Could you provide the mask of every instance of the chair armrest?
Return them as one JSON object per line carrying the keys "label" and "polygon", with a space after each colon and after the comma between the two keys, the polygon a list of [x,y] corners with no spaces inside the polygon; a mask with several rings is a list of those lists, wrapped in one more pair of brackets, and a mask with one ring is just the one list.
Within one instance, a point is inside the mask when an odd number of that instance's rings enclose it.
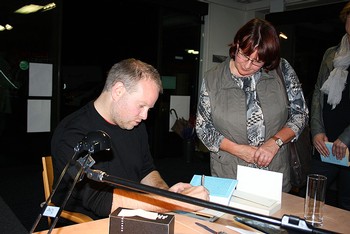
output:
{"label": "chair armrest", "polygon": [[63,210],[61,213],[61,217],[65,219],[69,220],[76,223],[82,223],[92,221],[94,220],[90,217],[84,214],[80,213],[74,212]]}

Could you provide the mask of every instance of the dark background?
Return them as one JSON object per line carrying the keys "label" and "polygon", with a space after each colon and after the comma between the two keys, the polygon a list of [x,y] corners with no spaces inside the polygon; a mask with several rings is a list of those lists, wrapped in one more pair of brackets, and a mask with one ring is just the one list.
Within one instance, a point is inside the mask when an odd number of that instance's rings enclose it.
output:
{"label": "dark background", "polygon": [[[97,3],[79,0],[74,1],[58,1],[55,10],[31,14],[10,16],[15,27],[12,31],[0,32],[0,52],[10,64],[10,70],[16,74],[15,78],[21,85],[20,90],[11,90],[12,113],[6,115],[2,120],[6,133],[5,144],[22,143],[23,147],[8,147],[3,150],[13,153],[15,151],[23,152],[23,148],[37,159],[42,155],[50,153],[50,133],[26,133],[26,110],[28,95],[28,71],[23,71],[17,66],[21,60],[54,64],[54,83],[52,101],[52,129],[65,116],[96,97],[102,89],[107,71],[114,63],[126,58],[133,57],[154,65],[163,76],[179,76],[176,89],[172,90],[167,89],[160,97],[146,122],[150,135],[150,144],[154,157],[161,158],[170,154],[174,156],[181,154],[181,138],[174,133],[168,133],[169,109],[170,95],[191,95],[191,115],[194,116],[196,110],[199,75],[199,55],[188,55],[184,49],[200,50],[200,39],[203,16],[207,14],[207,4],[191,0],[162,1],[150,0],[102,0]],[[301,80],[306,98],[309,102],[324,50],[330,46],[338,44],[344,32],[344,26],[337,17],[344,3],[323,6],[278,13],[267,14],[266,19],[272,22],[278,30],[288,32],[289,40],[281,40],[282,54],[293,66]],[[15,1],[6,0],[0,4],[2,10],[11,6],[14,10],[20,6]],[[22,161],[30,161],[34,158],[24,157]],[[3,18],[7,15],[2,13]]]}
{"label": "dark background", "polygon": [[[175,90],[167,90],[160,96],[146,123],[148,128],[151,149],[157,165],[168,183],[172,184],[176,181],[188,181],[194,173],[208,173],[209,162],[205,154],[196,152],[195,157],[191,163],[186,163],[183,157],[184,153],[182,149],[183,141],[177,134],[168,132],[169,109],[170,95],[191,95],[191,114],[194,115],[197,106],[199,55],[187,55],[184,49],[193,49],[200,50],[200,38],[203,15],[207,15],[207,4],[191,0],[160,1],[144,0],[101,0],[96,3],[80,0],[57,2],[57,8],[51,11],[34,13],[29,15],[14,15],[9,13],[16,9],[26,1],[5,0],[0,2],[0,24],[6,20],[11,20],[15,28],[11,31],[0,32],[0,52],[9,64],[7,68],[13,75],[15,81],[21,84],[21,88],[10,92],[12,107],[12,113],[1,114],[1,120],[0,183],[0,194],[13,210],[28,230],[39,212],[39,205],[43,200],[43,192],[41,178],[41,156],[50,154],[50,143],[51,133],[26,133],[26,124],[28,89],[28,70],[21,70],[18,65],[22,61],[54,64],[54,83],[52,101],[52,131],[62,118],[98,95],[104,83],[106,73],[112,64],[126,58],[133,57],[154,65],[162,75],[184,77],[183,82],[178,84]],[[302,82],[305,95],[309,101],[324,51],[329,47],[339,43],[344,32],[344,25],[338,20],[338,14],[344,3],[324,6],[286,12],[269,14],[265,17],[281,31],[287,30],[290,39],[282,42],[282,54],[293,66]],[[30,2],[43,4],[44,1],[35,0]]]}
{"label": "dark background", "polygon": [[[41,155],[50,153],[49,141],[51,133],[26,133],[26,108],[28,96],[28,71],[21,71],[18,66],[20,61],[25,60],[30,62],[53,63],[54,67],[52,106],[52,130],[62,118],[98,96],[103,86],[108,69],[115,63],[126,58],[133,57],[151,64],[164,76],[181,76],[185,79],[179,79],[175,90],[166,90],[159,99],[146,122],[150,133],[150,144],[154,157],[162,157],[169,155],[168,148],[175,144],[181,144],[181,138],[174,133],[168,133],[169,109],[170,95],[191,95],[192,116],[195,110],[198,87],[199,55],[188,55],[184,49],[200,50],[200,32],[202,16],[207,14],[207,4],[191,1],[167,1],[121,0],[117,1],[103,0],[98,4],[91,2],[79,0],[73,1],[59,1],[56,8],[50,11],[33,13],[28,15],[17,15],[14,24],[15,28],[11,31],[2,32],[0,47],[11,66],[11,70],[22,75],[15,77],[21,85],[21,89],[12,91],[11,99],[13,110],[6,118],[6,137],[9,144],[19,137],[31,155]],[[175,156],[181,153],[181,147],[174,147],[171,153]]]}
{"label": "dark background", "polygon": [[266,19],[270,21],[276,26],[277,30],[284,32],[286,29],[290,40],[285,40],[281,39],[281,46],[282,56],[288,60],[296,71],[299,78],[302,83],[303,90],[307,101],[311,101],[311,97],[315,83],[317,78],[318,72],[323,55],[326,49],[332,46],[336,46],[340,41],[345,32],[345,25],[339,20],[339,13],[346,3],[336,3],[327,5],[279,13],[267,14]]}

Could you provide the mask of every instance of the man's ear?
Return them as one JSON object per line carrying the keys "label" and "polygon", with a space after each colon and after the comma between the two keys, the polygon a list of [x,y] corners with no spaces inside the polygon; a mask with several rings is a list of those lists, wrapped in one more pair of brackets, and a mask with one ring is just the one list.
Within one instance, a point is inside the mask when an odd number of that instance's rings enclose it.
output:
{"label": "man's ear", "polygon": [[117,100],[123,95],[125,91],[125,87],[123,83],[122,82],[119,82],[115,83],[112,87],[112,91],[111,89],[112,93],[111,94],[113,99],[116,100]]}

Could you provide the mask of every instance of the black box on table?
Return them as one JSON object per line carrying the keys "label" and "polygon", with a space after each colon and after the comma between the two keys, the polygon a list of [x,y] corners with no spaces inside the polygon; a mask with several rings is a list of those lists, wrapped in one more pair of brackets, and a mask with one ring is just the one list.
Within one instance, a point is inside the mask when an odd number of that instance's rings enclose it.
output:
{"label": "black box on table", "polygon": [[139,215],[133,216],[121,216],[121,211],[129,211],[137,213],[138,210],[134,210],[123,208],[119,208],[111,213],[109,219],[110,219],[109,228],[109,234],[133,234],[137,233],[148,234],[174,234],[175,216],[170,214],[158,213],[157,218],[155,219],[151,219],[138,216]]}

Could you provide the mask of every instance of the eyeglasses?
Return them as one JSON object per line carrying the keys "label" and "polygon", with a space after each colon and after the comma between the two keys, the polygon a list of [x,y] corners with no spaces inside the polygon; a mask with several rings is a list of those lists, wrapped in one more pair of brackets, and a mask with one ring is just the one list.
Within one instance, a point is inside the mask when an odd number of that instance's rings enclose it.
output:
{"label": "eyeglasses", "polygon": [[238,49],[237,52],[238,57],[245,62],[251,61],[252,65],[259,67],[261,67],[265,64],[263,63],[265,62],[257,60],[253,59],[246,55],[242,52],[241,53],[241,49]]}

